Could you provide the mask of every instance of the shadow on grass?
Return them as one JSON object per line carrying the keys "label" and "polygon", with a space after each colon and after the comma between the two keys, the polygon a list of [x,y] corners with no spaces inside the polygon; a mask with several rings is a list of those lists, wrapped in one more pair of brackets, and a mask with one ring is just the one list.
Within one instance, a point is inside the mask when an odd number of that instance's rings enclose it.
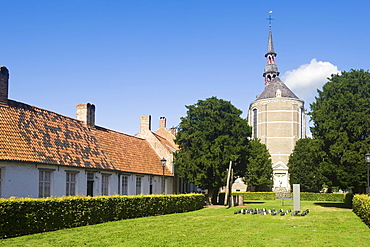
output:
{"label": "shadow on grass", "polygon": [[322,202],[323,203],[318,202],[313,204],[318,205],[324,207],[330,207],[343,208],[350,209],[353,208],[349,205],[345,203],[338,203],[332,202],[334,203]]}
{"label": "shadow on grass", "polygon": [[249,204],[263,204],[266,202],[260,201],[244,201],[244,205]]}

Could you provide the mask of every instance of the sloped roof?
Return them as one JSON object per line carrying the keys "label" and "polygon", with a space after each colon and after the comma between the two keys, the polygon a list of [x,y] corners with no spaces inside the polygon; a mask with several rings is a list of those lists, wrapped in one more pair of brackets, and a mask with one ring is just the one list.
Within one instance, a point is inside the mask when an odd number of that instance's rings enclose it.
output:
{"label": "sloped roof", "polygon": [[15,101],[9,100],[8,105],[0,107],[0,159],[4,160],[34,162],[55,165],[63,165],[77,167],[103,169],[116,170],[115,165],[111,162],[94,136],[91,135],[88,128],[80,121],[49,111],[21,103]]}
{"label": "sloped roof", "polygon": [[158,128],[154,133],[164,138],[169,142],[170,142],[170,144],[173,149],[177,150],[179,149],[177,144],[176,144],[174,140],[175,140],[175,136],[169,131],[165,128]]}
{"label": "sloped roof", "polygon": [[268,37],[268,48],[267,52],[265,56],[267,56],[267,54],[274,54],[276,56],[277,54],[275,52],[273,43],[272,34],[272,30],[270,29]]}
{"label": "sloped roof", "polygon": [[[151,147],[149,143],[145,140],[99,127],[93,128],[88,127],[81,121],[71,118],[49,111],[15,101],[9,100],[8,105],[0,106],[0,160],[27,162],[95,169],[114,170],[119,170],[124,172],[162,175],[162,166],[159,157]],[[165,175],[172,176],[171,172],[165,167]]]}
{"label": "sloped roof", "polygon": [[298,97],[287,87],[285,83],[283,83],[278,77],[273,80],[267,85],[262,93],[258,96],[256,100],[266,99],[271,98],[276,98],[276,91],[279,90],[280,90],[282,99],[283,98],[293,98],[298,99]]}
{"label": "sloped roof", "polygon": [[[146,140],[137,137],[131,136],[100,127],[96,127],[93,132],[101,143],[114,164],[119,170],[129,172],[159,175],[163,175],[162,165],[159,157]],[[168,176],[174,176],[173,175],[166,166],[165,169],[165,175]]]}
{"label": "sloped roof", "polygon": [[170,151],[170,153],[172,153],[178,150],[178,148],[175,144],[174,146],[170,141],[156,133],[153,132],[154,135],[166,149]]}

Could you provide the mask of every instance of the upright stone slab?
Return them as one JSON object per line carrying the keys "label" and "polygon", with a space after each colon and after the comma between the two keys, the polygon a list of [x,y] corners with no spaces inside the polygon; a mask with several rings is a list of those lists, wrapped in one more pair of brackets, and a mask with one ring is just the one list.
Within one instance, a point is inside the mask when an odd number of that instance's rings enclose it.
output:
{"label": "upright stone slab", "polygon": [[300,211],[300,184],[293,184],[293,210],[296,211]]}

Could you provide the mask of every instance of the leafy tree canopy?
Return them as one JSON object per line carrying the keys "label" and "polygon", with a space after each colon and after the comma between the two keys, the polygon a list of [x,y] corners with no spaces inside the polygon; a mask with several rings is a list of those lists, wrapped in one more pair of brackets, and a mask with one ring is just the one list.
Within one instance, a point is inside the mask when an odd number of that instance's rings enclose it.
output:
{"label": "leafy tree canopy", "polygon": [[271,191],[272,183],[272,175],[273,173],[271,157],[267,149],[265,144],[261,143],[258,138],[255,138],[250,141],[250,153],[248,157],[247,164],[246,172],[244,178],[248,185],[249,186],[254,186],[256,191]]}
{"label": "leafy tree canopy", "polygon": [[322,160],[325,155],[320,144],[319,140],[315,139],[307,138],[297,140],[294,150],[290,156],[288,164],[290,177],[290,181],[291,185],[296,184],[300,184],[301,191],[308,192],[317,192],[321,190],[324,183],[328,183],[328,181],[323,178],[321,174],[323,173],[328,174],[328,171],[321,170]]}
{"label": "leafy tree canopy", "polygon": [[246,158],[248,147],[248,139],[251,135],[251,127],[248,125],[247,120],[240,117],[242,112],[227,101],[214,97],[203,100],[199,100],[195,105],[186,106],[187,110],[187,116],[181,118],[181,120],[175,142],[179,145],[180,151],[175,154],[176,162],[180,176],[200,187],[209,190],[209,194],[215,196],[219,188],[225,185],[227,176],[227,171],[230,160],[234,161],[233,169],[236,175],[243,175],[246,163]]}
{"label": "leafy tree canopy", "polygon": [[341,75],[333,75],[323,87],[322,91],[318,90],[318,95],[315,102],[311,104],[312,111],[310,114],[314,125],[311,129],[314,138],[323,141],[323,149],[326,154],[324,161],[333,168],[331,178],[333,185],[338,186],[343,189],[353,188],[356,191],[366,186],[366,167],[364,163],[364,154],[370,150],[370,73],[363,70],[352,70],[348,72],[343,71]]}

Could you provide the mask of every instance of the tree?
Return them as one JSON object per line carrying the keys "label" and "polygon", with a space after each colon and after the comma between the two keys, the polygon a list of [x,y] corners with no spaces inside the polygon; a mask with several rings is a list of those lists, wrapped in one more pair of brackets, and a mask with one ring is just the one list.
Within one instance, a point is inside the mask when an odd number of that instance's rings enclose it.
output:
{"label": "tree", "polygon": [[291,185],[294,184],[300,184],[301,191],[306,192],[319,192],[321,189],[323,184],[329,182],[322,177],[323,172],[321,169],[321,165],[326,166],[322,164],[322,160],[325,155],[323,151],[319,141],[315,139],[308,138],[304,138],[297,141],[294,149],[289,159],[288,165],[289,169],[290,181]]}
{"label": "tree", "polygon": [[219,188],[225,185],[227,177],[227,170],[230,161],[233,161],[234,176],[242,176],[245,171],[246,159],[248,147],[248,139],[251,135],[251,127],[248,125],[247,120],[240,117],[242,112],[229,102],[212,97],[205,100],[199,100],[195,105],[186,106],[187,110],[187,116],[181,118],[178,132],[175,141],[179,146],[180,151],[175,154],[176,164],[178,168],[179,175],[203,189],[208,189],[207,203],[211,204],[215,202]]}
{"label": "tree", "polygon": [[315,102],[311,104],[312,111],[310,114],[315,125],[310,129],[314,138],[322,141],[324,150],[326,155],[324,161],[329,166],[327,170],[329,178],[332,182],[334,186],[338,186],[343,189],[352,189],[356,192],[363,190],[366,186],[366,170],[364,162],[364,154],[369,151],[370,147],[370,73],[363,70],[352,70],[349,72],[344,72],[340,75],[333,75],[323,87],[322,91],[318,90],[318,95]]}
{"label": "tree", "polygon": [[247,163],[246,172],[244,178],[245,182],[247,182],[248,186],[252,186],[255,187],[255,191],[271,191],[272,183],[272,177],[273,173],[271,157],[267,149],[265,144],[261,143],[258,138],[255,138],[250,141],[250,152],[248,156]]}

